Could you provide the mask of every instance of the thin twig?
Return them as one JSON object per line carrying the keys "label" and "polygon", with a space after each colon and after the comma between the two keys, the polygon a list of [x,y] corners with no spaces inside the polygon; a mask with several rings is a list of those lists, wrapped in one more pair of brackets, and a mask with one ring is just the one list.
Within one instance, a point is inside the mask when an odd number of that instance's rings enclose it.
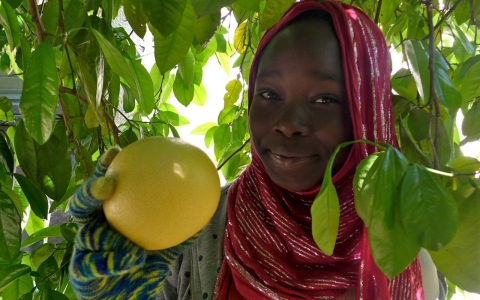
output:
{"label": "thin twig", "polygon": [[115,142],[118,146],[122,146],[121,145],[119,137],[120,130],[119,130],[114,121],[106,111],[104,111],[104,116],[107,121],[112,128]]}
{"label": "thin twig", "polygon": [[217,170],[220,170],[229,160],[243,149],[250,141],[250,139],[247,139],[243,144],[243,145],[236,150],[228,157],[218,166],[217,165]]}
{"label": "thin twig", "polygon": [[379,22],[380,14],[383,0],[379,0],[378,3],[376,12],[374,20],[374,21],[377,25]]}
{"label": "thin twig", "polygon": [[476,26],[476,27],[480,28],[480,23],[476,21],[475,10],[475,5],[474,0],[471,0],[469,1],[470,5],[470,18],[471,24]]}
{"label": "thin twig", "polygon": [[432,145],[433,153],[433,165],[435,169],[440,169],[438,157],[438,150],[440,118],[440,107],[437,96],[435,88],[435,39],[434,34],[435,30],[433,24],[433,13],[432,15],[433,6],[430,1],[423,1],[426,6],[427,10],[427,19],[429,30],[429,65],[428,65],[430,76],[430,96],[429,100],[430,110],[430,121],[434,118],[435,122],[435,135],[432,142],[431,129],[431,125],[429,128],[428,139]]}
{"label": "thin twig", "polygon": [[87,163],[80,146],[80,143],[74,138],[74,134],[68,122],[67,116],[66,115],[64,106],[60,95],[58,103],[59,101],[60,108],[62,112],[63,119],[68,132],[68,136],[71,142],[73,142],[75,145],[76,150],[78,154],[79,155],[85,170],[87,177],[90,177],[91,175],[88,169]]}

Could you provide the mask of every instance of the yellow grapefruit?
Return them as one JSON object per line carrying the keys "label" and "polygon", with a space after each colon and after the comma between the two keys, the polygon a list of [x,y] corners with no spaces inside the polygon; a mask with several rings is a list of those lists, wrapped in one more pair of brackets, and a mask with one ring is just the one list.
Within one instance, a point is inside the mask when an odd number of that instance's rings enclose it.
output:
{"label": "yellow grapefruit", "polygon": [[208,156],[200,149],[178,138],[160,137],[151,137],[134,142],[123,149],[112,161],[105,176],[115,179],[115,190],[111,197],[104,201],[103,208],[108,222],[114,229],[139,246],[147,250],[154,250],[165,249],[181,243],[199,231],[209,222],[217,208],[220,197],[220,182],[216,168]]}

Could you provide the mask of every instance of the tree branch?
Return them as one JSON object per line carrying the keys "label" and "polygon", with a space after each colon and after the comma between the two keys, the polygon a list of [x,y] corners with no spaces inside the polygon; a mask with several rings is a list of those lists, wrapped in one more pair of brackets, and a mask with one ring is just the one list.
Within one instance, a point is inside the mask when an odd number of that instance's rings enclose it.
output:
{"label": "tree branch", "polygon": [[45,32],[44,26],[40,17],[39,11],[38,10],[38,6],[36,2],[36,0],[28,0],[29,5],[32,18],[32,21],[35,25],[37,32],[37,38],[39,43],[41,43],[45,38],[46,33]]}

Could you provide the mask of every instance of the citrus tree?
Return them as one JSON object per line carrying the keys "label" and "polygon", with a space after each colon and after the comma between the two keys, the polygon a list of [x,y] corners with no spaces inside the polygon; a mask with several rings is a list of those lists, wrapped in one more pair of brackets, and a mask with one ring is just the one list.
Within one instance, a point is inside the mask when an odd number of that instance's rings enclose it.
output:
{"label": "citrus tree", "polygon": [[[10,99],[0,97],[0,113],[3,123],[0,140],[0,296],[4,299],[75,299],[67,275],[73,240],[77,225],[68,220],[59,224],[48,224],[52,213],[65,210],[69,199],[82,182],[91,175],[98,156],[113,145],[125,146],[147,136],[179,136],[177,127],[190,122],[177,112],[179,106],[202,105],[207,101],[222,101],[208,97],[202,82],[204,68],[208,60],[215,60],[237,76],[223,87],[223,107],[218,112],[218,119],[198,126],[193,132],[204,136],[205,145],[213,150],[217,166],[227,181],[233,180],[249,162],[249,138],[246,119],[246,102],[247,80],[252,58],[262,34],[275,23],[294,0],[1,0],[0,5],[0,65],[3,72],[23,79],[19,118],[12,113]],[[389,1],[353,0],[346,1],[362,8],[382,28],[395,59],[403,63],[391,76],[395,118],[401,152],[385,144],[376,144],[380,152],[365,159],[358,168],[354,184],[357,211],[368,227],[373,257],[380,268],[390,279],[402,271],[424,247],[428,250],[436,266],[448,278],[450,295],[457,289],[480,293],[480,162],[477,157],[463,156],[462,146],[480,140],[480,0],[395,0]],[[315,240],[324,252],[332,253],[339,220],[334,209],[327,213],[324,208],[338,204],[328,169],[322,189],[312,210]],[[148,32],[153,35],[155,63],[151,69],[146,69],[137,53],[133,35],[143,39]],[[130,29],[111,25],[123,12]],[[328,216],[328,228],[317,223],[319,215]],[[458,123],[459,114],[465,117]]]}

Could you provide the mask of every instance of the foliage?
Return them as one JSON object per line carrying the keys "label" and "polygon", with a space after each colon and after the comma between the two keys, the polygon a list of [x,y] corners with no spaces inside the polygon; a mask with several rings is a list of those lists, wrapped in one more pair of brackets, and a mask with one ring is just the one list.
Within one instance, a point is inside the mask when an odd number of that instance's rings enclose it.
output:
{"label": "foliage", "polygon": [[[223,109],[219,112],[217,121],[199,125],[195,132],[204,136],[206,145],[213,148],[219,168],[227,180],[233,180],[249,161],[248,132],[246,122],[246,101],[247,81],[253,53],[263,32],[277,21],[293,0],[51,0],[38,3],[33,0],[6,0],[0,2],[0,21],[1,71],[24,80],[20,104],[21,120],[12,115],[10,101],[3,96],[0,101],[5,128],[0,136],[0,293],[4,299],[75,299],[66,276],[76,225],[70,222],[48,226],[48,219],[55,210],[64,210],[69,199],[84,179],[90,176],[97,157],[113,144],[124,146],[144,136],[178,136],[177,127],[189,122],[175,109],[179,105],[204,104],[207,97],[202,81],[203,69],[209,59],[216,59],[225,70],[230,70],[230,59],[235,59],[232,68],[238,77],[226,85]],[[394,54],[406,64],[392,75],[394,110],[401,152],[385,145],[375,145],[382,151],[368,158],[359,166],[355,179],[356,210],[367,225],[374,260],[389,277],[395,276],[415,257],[421,247],[428,249],[437,267],[451,282],[451,286],[480,294],[480,194],[479,179],[480,163],[477,158],[463,156],[460,146],[480,140],[480,0],[433,1],[405,0],[385,1],[356,0],[349,1],[365,10],[381,27]],[[330,183],[326,182],[324,189],[330,197],[318,196],[328,202],[315,205],[320,211],[331,208],[328,218],[313,234],[330,233],[320,239],[319,247],[331,253],[338,223],[338,208]],[[156,64],[149,71],[143,66],[130,32],[111,25],[122,9],[134,33],[142,39],[148,30],[153,34]],[[229,15],[239,24],[232,34],[224,23]],[[456,123],[459,110],[465,116],[460,127]],[[314,223],[319,213],[313,213]],[[22,232],[29,237],[22,240]]]}

